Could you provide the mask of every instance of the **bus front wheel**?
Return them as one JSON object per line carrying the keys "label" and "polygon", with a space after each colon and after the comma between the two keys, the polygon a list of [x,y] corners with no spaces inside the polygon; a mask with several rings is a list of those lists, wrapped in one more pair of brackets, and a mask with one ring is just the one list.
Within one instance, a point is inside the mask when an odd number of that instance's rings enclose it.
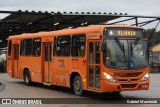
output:
{"label": "bus front wheel", "polygon": [[29,70],[26,70],[24,74],[24,81],[27,86],[30,86],[31,84],[31,79]]}
{"label": "bus front wheel", "polygon": [[75,94],[79,96],[82,96],[83,92],[82,83],[81,77],[78,75],[76,76],[75,77],[73,83],[73,89]]}

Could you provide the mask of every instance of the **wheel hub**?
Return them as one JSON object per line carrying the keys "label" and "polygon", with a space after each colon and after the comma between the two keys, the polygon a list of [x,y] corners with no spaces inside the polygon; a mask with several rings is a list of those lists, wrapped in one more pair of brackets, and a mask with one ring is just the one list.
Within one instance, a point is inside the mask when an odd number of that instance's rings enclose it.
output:
{"label": "wheel hub", "polygon": [[29,81],[29,79],[27,75],[26,76],[26,83],[30,82]]}
{"label": "wheel hub", "polygon": [[80,80],[77,80],[75,83],[75,87],[76,91],[80,91],[81,87],[81,83]]}

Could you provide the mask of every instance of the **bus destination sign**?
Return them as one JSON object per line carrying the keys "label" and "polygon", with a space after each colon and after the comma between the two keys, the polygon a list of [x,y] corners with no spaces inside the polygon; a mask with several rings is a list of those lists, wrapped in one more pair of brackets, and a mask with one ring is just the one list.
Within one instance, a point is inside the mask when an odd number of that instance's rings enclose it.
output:
{"label": "bus destination sign", "polygon": [[136,36],[136,31],[126,30],[118,30],[117,33],[118,31],[118,36],[124,36],[122,35],[132,36]]}
{"label": "bus destination sign", "polygon": [[122,29],[114,28],[110,29],[112,28],[107,29],[107,27],[104,31],[105,36],[114,37],[145,37],[145,35],[144,30],[138,29]]}

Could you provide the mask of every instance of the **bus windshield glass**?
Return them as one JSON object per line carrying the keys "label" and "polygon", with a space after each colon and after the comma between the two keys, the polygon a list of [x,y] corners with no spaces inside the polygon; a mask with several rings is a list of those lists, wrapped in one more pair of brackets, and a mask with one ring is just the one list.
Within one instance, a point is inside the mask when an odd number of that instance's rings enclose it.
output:
{"label": "bus windshield glass", "polygon": [[137,69],[145,67],[147,67],[148,63],[147,52],[147,41],[143,40],[136,39],[134,40],[122,40],[114,39],[112,40],[105,40],[106,44],[106,52],[104,52],[103,60],[105,65],[110,68],[119,69]]}

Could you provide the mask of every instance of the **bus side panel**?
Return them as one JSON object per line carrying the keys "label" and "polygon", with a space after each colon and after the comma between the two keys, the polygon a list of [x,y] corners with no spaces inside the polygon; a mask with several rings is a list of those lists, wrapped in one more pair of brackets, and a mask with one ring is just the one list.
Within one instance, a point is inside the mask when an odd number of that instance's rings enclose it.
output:
{"label": "bus side panel", "polygon": [[20,56],[19,59],[18,66],[19,64],[18,68],[19,78],[23,80],[24,79],[23,75],[25,66],[24,62],[25,64],[24,59],[24,57]]}
{"label": "bus side panel", "polygon": [[57,82],[57,77],[56,73],[57,69],[57,63],[56,65],[57,61],[57,58],[56,57],[52,57],[52,62],[51,67],[52,65],[51,77],[51,81],[53,85],[57,85],[56,80]]}
{"label": "bus side panel", "polygon": [[[31,57],[28,56],[24,57],[20,57],[19,62],[19,66],[20,64],[19,69],[20,79],[23,79],[23,75],[24,71],[25,68],[29,69],[31,77],[31,80],[34,82],[42,82],[42,78],[41,63],[41,57]],[[31,60],[28,60],[29,59]]]}
{"label": "bus side panel", "polygon": [[13,74],[12,71],[13,73],[12,68],[12,56],[7,56],[7,72],[10,77],[13,77]]}
{"label": "bus side panel", "polygon": [[22,80],[23,80],[23,72],[24,68],[22,68],[23,63],[20,57],[19,56],[18,66],[19,64],[18,69],[18,78]]}
{"label": "bus side panel", "polygon": [[32,65],[29,61],[29,65],[31,69],[31,75],[32,81],[37,82],[42,82],[42,76],[41,63],[41,57],[32,57],[31,60],[32,58],[31,62],[32,60]]}
{"label": "bus side panel", "polygon": [[73,72],[77,72],[78,72],[82,80],[83,88],[85,91],[87,88],[87,67],[86,69],[87,66],[86,61],[86,57],[82,58],[77,58],[79,57],[75,58],[71,58],[74,60],[70,61],[73,63],[69,66],[71,66],[71,71],[72,71],[71,73],[70,71],[70,76],[72,73]]}
{"label": "bus side panel", "polygon": [[71,65],[70,61],[71,63],[71,58],[69,57],[62,57],[64,58],[59,57],[55,57],[54,60],[53,64],[52,65],[52,71],[53,69],[52,73],[53,77],[52,75],[52,80],[53,84],[61,86],[69,87],[70,83],[69,80],[70,76],[69,78],[69,72],[71,69]]}
{"label": "bus side panel", "polygon": [[58,58],[57,57],[53,57],[52,67],[51,76],[51,80],[53,84],[54,85],[58,85],[57,80],[57,78],[58,74],[57,76],[58,70],[58,64],[57,64],[58,62]]}

